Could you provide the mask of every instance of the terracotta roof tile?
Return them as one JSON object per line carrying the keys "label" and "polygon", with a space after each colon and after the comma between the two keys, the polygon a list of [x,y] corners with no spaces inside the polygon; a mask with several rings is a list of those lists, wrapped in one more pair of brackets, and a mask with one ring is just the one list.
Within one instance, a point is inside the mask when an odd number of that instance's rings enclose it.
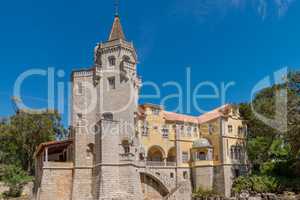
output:
{"label": "terracotta roof tile", "polygon": [[175,121],[186,122],[193,123],[197,124],[198,122],[198,121],[197,117],[187,115],[179,114],[177,113],[164,111],[164,118],[167,120],[171,121]]}
{"label": "terracotta roof tile", "polygon": [[225,116],[228,111],[228,109],[232,106],[228,104],[227,104],[225,105],[224,105],[213,110],[202,115],[198,117],[198,120],[200,124],[203,123],[205,123],[212,120],[216,119],[220,117]]}
{"label": "terracotta roof tile", "polygon": [[66,145],[67,146],[73,143],[73,141],[71,138],[70,140],[58,141],[51,141],[43,143],[42,143],[38,146],[36,151],[34,155],[34,157],[38,156],[44,149],[46,147],[53,147]]}

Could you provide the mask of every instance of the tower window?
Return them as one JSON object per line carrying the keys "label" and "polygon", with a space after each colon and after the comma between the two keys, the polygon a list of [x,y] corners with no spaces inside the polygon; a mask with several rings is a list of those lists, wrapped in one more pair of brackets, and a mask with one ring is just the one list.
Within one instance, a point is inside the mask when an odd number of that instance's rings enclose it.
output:
{"label": "tower window", "polygon": [[77,113],[77,125],[80,126],[81,126],[83,121],[83,117],[82,113]]}
{"label": "tower window", "polygon": [[130,57],[126,56],[125,57],[124,55],[123,60],[128,63],[130,62]]}
{"label": "tower window", "polygon": [[140,161],[144,161],[145,158],[144,153],[140,153],[139,156]]}
{"label": "tower window", "polygon": [[170,173],[170,178],[174,178],[174,173]]}
{"label": "tower window", "polygon": [[112,90],[116,88],[115,81],[115,77],[110,77],[109,79],[108,77],[109,89]]}
{"label": "tower window", "polygon": [[129,154],[130,152],[130,145],[128,140],[124,140],[123,139],[122,144],[124,150],[124,154]]}
{"label": "tower window", "polygon": [[111,113],[104,113],[102,116],[104,120],[114,121],[113,120],[113,114]]}
{"label": "tower window", "polygon": [[109,66],[113,67],[114,66],[116,65],[116,58],[113,56],[112,56],[108,58],[109,62]]}
{"label": "tower window", "polygon": [[228,125],[228,133],[232,133],[233,131],[233,126],[232,125]]}
{"label": "tower window", "polygon": [[187,171],[184,171],[183,173],[183,177],[184,179],[188,179],[188,175]]}
{"label": "tower window", "polygon": [[82,121],[83,116],[82,113],[78,113],[77,115],[78,121]]}

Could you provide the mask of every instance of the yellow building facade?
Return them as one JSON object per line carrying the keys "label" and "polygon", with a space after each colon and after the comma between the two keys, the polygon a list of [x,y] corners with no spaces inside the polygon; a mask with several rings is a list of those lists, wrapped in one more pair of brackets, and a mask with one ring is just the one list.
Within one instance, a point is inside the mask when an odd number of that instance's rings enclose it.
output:
{"label": "yellow building facade", "polygon": [[169,112],[164,110],[161,106],[150,104],[139,105],[139,113],[138,130],[142,149],[140,159],[146,162],[148,166],[160,168],[176,168],[176,174],[169,175],[179,180],[190,179],[194,190],[198,188],[213,189],[230,197],[230,195],[233,179],[249,171],[246,150],[246,140],[247,128],[240,116],[238,108],[232,105],[225,105],[200,116],[192,116]]}

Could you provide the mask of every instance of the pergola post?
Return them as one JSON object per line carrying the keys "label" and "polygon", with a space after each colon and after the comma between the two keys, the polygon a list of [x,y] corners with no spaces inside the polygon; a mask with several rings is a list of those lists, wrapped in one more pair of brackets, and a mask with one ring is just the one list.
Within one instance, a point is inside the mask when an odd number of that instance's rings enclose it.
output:
{"label": "pergola post", "polygon": [[45,150],[45,163],[48,164],[48,147],[46,147]]}

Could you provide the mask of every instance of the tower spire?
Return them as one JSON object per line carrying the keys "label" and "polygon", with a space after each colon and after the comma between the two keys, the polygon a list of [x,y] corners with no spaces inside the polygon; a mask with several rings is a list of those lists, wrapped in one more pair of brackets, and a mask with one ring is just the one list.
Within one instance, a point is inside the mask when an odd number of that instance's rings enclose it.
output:
{"label": "tower spire", "polygon": [[125,40],[125,37],[120,20],[119,13],[119,0],[115,0],[115,16],[113,24],[109,37],[109,41],[121,39]]}

